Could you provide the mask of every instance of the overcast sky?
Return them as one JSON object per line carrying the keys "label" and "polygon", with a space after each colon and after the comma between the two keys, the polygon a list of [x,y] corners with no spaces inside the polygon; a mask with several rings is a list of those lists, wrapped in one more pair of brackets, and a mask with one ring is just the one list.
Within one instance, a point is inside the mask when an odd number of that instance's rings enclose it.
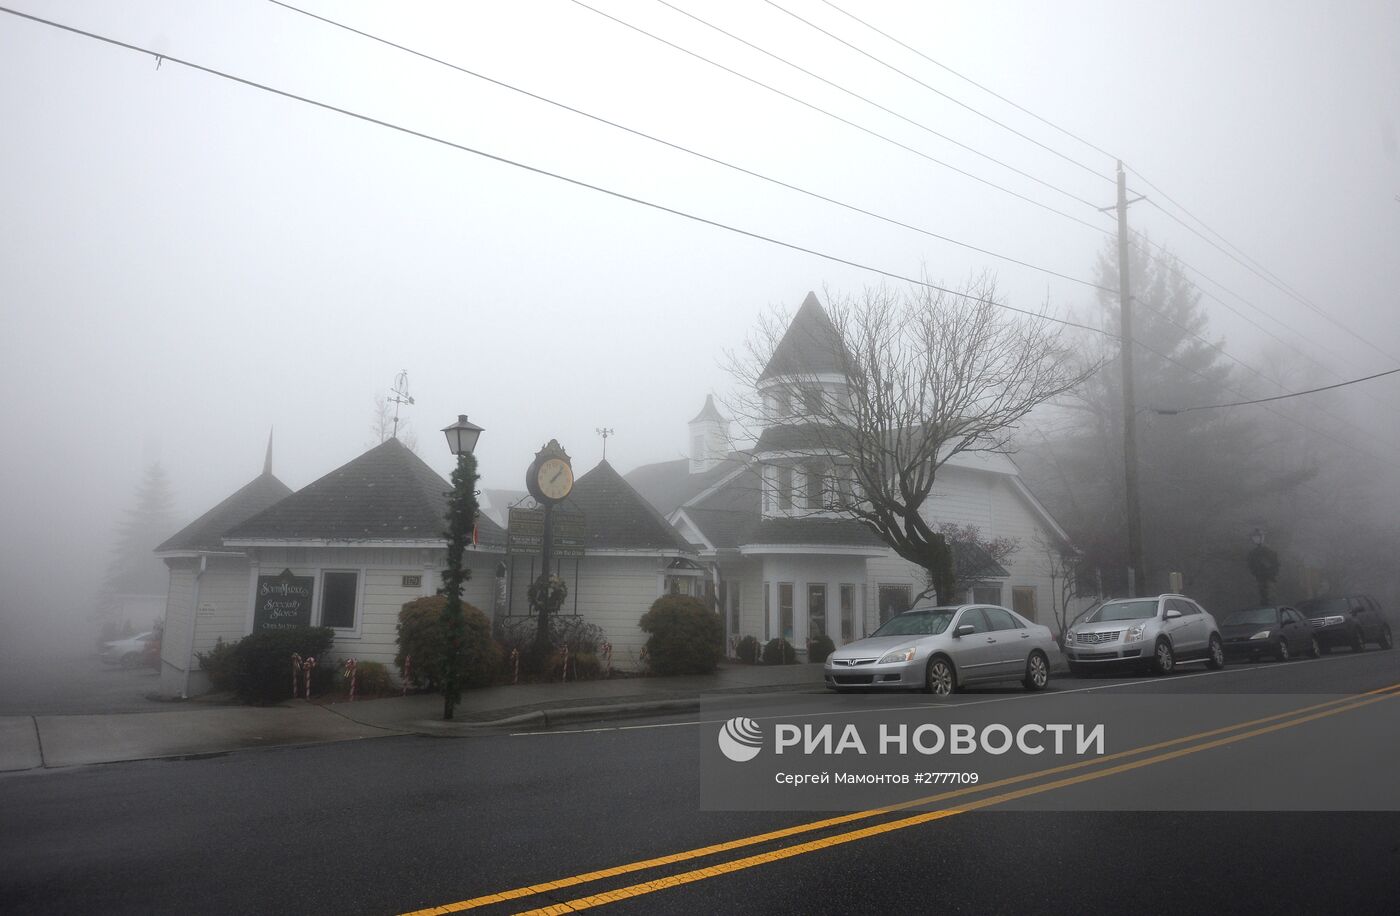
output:
{"label": "overcast sky", "polygon": [[[584,470],[600,458],[599,426],[615,428],[608,455],[621,470],[683,454],[686,421],[730,383],[719,363],[770,307],[794,309],[809,289],[856,292],[878,275],[706,226],[455,149],[12,16],[0,16],[0,376],[3,380],[3,572],[8,583],[100,553],[146,462],[158,457],[170,474],[182,518],[193,518],[258,473],[269,428],[276,428],[276,473],[297,489],[365,450],[374,399],[407,369],[420,454],[445,474],[451,463],[438,430],[462,411],[486,428],[479,450],[484,487],[518,487],[534,450],[557,436]],[[1326,382],[1400,366],[1400,8],[1393,2],[929,3],[837,1],[911,46],[1120,157],[1161,191],[1128,182],[1167,208],[1174,199],[1313,302],[1328,320],[1253,275],[1143,201],[1132,208],[1132,223],[1249,302],[1223,297],[1332,371]],[[674,4],[1059,189],[1045,187],[782,65],[652,0],[587,0],[592,6],[1087,224],[1013,197],[706,64],[567,0],[511,3],[307,3],[307,8],[494,78],[713,156],[932,231],[1084,280],[1113,226],[1112,159],[1040,123],[814,0],[776,1],[946,94],[1077,161],[1069,162],[837,43],[761,0]],[[15,8],[563,175],[892,272],[953,282],[992,267],[1012,304],[1095,318],[1092,289],[824,204],[640,139],[263,1],[14,2]],[[1263,335],[1211,302],[1212,327],[1237,357],[1257,362]],[[1397,386],[1386,381],[1367,392],[1379,434],[1395,439]]]}

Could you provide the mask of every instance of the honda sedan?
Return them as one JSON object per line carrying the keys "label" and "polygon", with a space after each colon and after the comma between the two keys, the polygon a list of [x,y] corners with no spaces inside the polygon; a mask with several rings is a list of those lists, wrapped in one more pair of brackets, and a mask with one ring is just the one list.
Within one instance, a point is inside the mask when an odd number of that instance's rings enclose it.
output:
{"label": "honda sedan", "polygon": [[963,605],[912,609],[889,620],[870,636],[839,648],[826,659],[824,670],[826,686],[837,691],[866,687],[916,689],[946,696],[969,684],[1002,681],[1019,681],[1029,690],[1043,690],[1049,682],[1049,659],[1058,649],[1050,631],[1001,606]]}

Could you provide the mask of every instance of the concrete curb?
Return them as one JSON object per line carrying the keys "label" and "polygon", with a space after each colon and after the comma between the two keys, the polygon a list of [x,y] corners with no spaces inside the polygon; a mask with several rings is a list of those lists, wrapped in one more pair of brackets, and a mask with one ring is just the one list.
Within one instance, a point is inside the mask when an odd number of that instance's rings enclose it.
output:
{"label": "concrete curb", "polygon": [[604,721],[665,712],[698,712],[701,700],[697,697],[691,698],[546,709],[506,716],[498,719],[472,722],[459,721],[421,720],[404,724],[412,733],[434,737],[461,737],[499,732],[504,729],[527,727],[547,728],[553,725],[578,720]]}

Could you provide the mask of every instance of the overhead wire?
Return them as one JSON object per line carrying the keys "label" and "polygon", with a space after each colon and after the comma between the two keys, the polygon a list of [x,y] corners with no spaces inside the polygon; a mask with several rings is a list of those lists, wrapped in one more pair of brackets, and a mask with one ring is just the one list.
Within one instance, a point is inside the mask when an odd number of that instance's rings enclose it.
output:
{"label": "overhead wire", "polygon": [[1000,159],[964,143],[921,122],[817,73],[713,23],[700,16],[674,4],[668,0],[654,1],[697,23],[721,34],[820,82],[931,134],[975,155],[987,160],[1088,207],[1097,210],[1097,204],[1060,186],[1007,163]]}
{"label": "overhead wire", "polygon": [[1152,408],[1153,412],[1163,415],[1175,415],[1195,411],[1227,408],[1260,404],[1304,396],[1349,386],[1400,373],[1400,368],[1389,370],[1325,386],[1264,398],[1218,404],[1193,406],[1181,408]]}
{"label": "overhead wire", "polygon": [[272,4],[373,41],[579,116],[699,159],[845,209],[969,250],[1081,285],[1109,292],[1114,291],[1097,283],[966,242],[835,198],[705,153],[559,101],[339,21],[280,0],[267,0]]}
{"label": "overhead wire", "polygon": [[677,51],[855,129],[971,179],[1099,233],[1113,235],[1110,230],[960,168],[882,133],[794,95],[651,32],[626,20],[579,0],[567,0],[575,5]]}
{"label": "overhead wire", "polygon": [[762,0],[767,4],[861,55],[976,115],[1107,182],[1114,183],[1115,179],[1080,161],[1020,131],[931,85],[790,10],[773,0]]}

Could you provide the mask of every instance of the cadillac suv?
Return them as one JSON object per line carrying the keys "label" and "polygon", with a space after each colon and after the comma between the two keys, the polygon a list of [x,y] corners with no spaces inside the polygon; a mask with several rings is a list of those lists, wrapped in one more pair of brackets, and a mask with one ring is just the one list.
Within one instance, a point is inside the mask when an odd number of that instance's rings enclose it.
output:
{"label": "cadillac suv", "polygon": [[1079,675],[1090,671],[1126,667],[1146,667],[1159,674],[1169,674],[1181,661],[1204,660],[1208,668],[1219,669],[1225,662],[1223,643],[1216,620],[1198,604],[1182,595],[1165,594],[1154,597],[1108,600],[1080,618],[1066,631],[1064,649],[1070,672]]}

